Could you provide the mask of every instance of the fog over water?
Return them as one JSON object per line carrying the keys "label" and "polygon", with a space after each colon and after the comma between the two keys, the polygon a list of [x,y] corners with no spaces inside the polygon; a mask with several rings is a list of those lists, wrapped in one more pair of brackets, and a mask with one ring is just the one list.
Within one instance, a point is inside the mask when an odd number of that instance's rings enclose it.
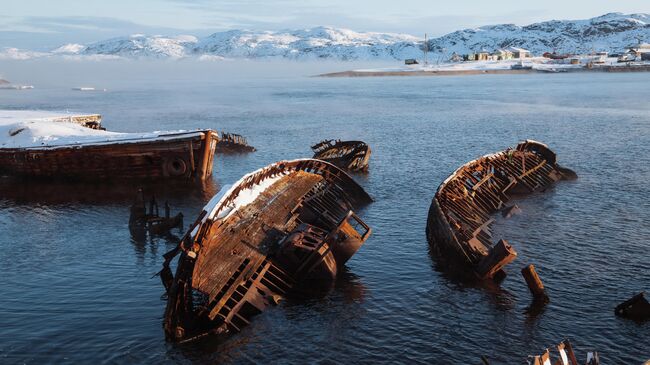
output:
{"label": "fog over water", "polygon": [[[581,362],[587,350],[598,350],[604,364],[639,364],[650,358],[650,326],[614,317],[614,306],[642,290],[650,290],[650,73],[608,74],[606,73],[483,75],[449,77],[319,78],[312,75],[356,68],[390,66],[385,64],[225,61],[73,61],[73,60],[0,61],[0,77],[19,84],[34,84],[35,90],[0,90],[0,109],[68,110],[103,114],[103,123],[110,131],[210,128],[243,134],[258,151],[244,156],[217,156],[212,180],[205,188],[134,184],[71,184],[14,181],[0,177],[0,276],[4,280],[0,307],[0,363],[478,363],[485,354],[494,364],[523,364],[528,354],[538,353],[570,337]],[[156,193],[159,200],[168,200],[174,212],[183,211],[186,227],[220,186],[237,181],[243,174],[281,159],[311,157],[309,146],[327,137],[368,141],[373,150],[369,174],[354,176],[375,200],[360,215],[373,228],[373,235],[346,266],[346,269],[325,298],[287,301],[255,318],[251,325],[224,343],[177,346],[165,342],[161,323],[165,304],[159,279],[150,277],[161,269],[162,254],[175,246],[174,236],[140,240],[130,237],[127,212],[138,185]],[[575,170],[580,177],[517,202],[524,212],[506,221],[498,216],[494,234],[511,242],[520,256],[506,268],[508,276],[499,288],[477,287],[456,281],[437,269],[424,234],[428,207],[438,185],[461,164],[529,138],[546,142],[558,155],[559,163]],[[552,300],[540,314],[527,311],[532,298],[519,272],[526,265],[534,263]],[[88,86],[108,91],[78,92],[73,87]]]}

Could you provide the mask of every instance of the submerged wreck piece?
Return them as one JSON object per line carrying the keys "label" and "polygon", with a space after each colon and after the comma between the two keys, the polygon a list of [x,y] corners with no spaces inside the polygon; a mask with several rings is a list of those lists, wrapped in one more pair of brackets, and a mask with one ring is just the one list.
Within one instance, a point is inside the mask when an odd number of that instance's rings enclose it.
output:
{"label": "submerged wreck piece", "polygon": [[482,280],[504,275],[502,268],[516,258],[516,252],[504,239],[495,244],[491,242],[490,226],[494,220],[489,216],[503,208],[512,195],[539,191],[543,190],[558,180],[575,178],[575,172],[557,165],[556,156],[546,145],[539,142],[528,140],[518,144],[516,148],[484,156],[460,167],[440,185],[432,201],[428,215],[426,233],[433,252],[446,267],[457,270],[460,274],[471,273]]}
{"label": "submerged wreck piece", "polygon": [[369,167],[368,164],[371,153],[370,147],[365,142],[359,141],[323,140],[310,148],[315,152],[313,158],[329,162],[341,168],[351,171],[367,172]]}
{"label": "submerged wreck piece", "polygon": [[[528,358],[533,361],[527,361],[531,365],[548,365],[552,364],[557,365],[580,365],[578,362],[571,344],[568,339],[566,339],[556,346],[557,354],[554,350],[552,353],[547,348],[542,355],[536,356],[529,355]],[[587,352],[587,358],[586,365],[599,365],[599,361],[597,352]],[[551,355],[555,355],[557,356],[556,360],[552,362]]]}
{"label": "submerged wreck piece", "polygon": [[188,180],[192,179],[203,180],[211,176],[214,152],[218,139],[216,132],[207,130],[143,133],[120,133],[101,130],[99,123],[100,117],[96,115],[71,115],[60,113],[25,111],[0,111],[0,173],[20,176],[93,180],[137,178],[143,179]]}
{"label": "submerged wreck piece", "polygon": [[650,304],[644,296],[644,292],[641,292],[630,299],[618,305],[615,309],[615,314],[618,316],[635,320],[640,321],[645,321],[650,320]]}
{"label": "submerged wreck piece", "polygon": [[[320,160],[304,159],[275,163],[247,175],[230,187],[225,187],[207,205],[176,248],[166,254],[161,277],[168,294],[168,301],[164,318],[164,327],[167,338],[173,341],[189,341],[211,333],[223,335],[237,331],[250,322],[251,318],[289,293],[305,285],[314,285],[334,278],[338,270],[370,236],[371,230],[353,211],[372,201],[366,192],[345,172],[333,165]],[[176,272],[173,276],[169,264],[173,258],[180,254]]]}
{"label": "submerged wreck piece", "polygon": [[246,138],[238,134],[228,133],[224,132],[220,132],[219,139],[216,148],[216,153],[235,153],[254,152],[256,149],[252,146],[249,145]]}
{"label": "submerged wreck piece", "polygon": [[168,232],[173,228],[182,227],[183,223],[183,214],[179,213],[172,217],[170,205],[165,201],[164,212],[164,217],[160,217],[158,203],[153,195],[149,203],[149,207],[148,211],[145,199],[143,190],[139,190],[135,200],[130,209],[129,227],[132,233],[140,233],[146,231],[152,234],[163,234]]}
{"label": "submerged wreck piece", "polygon": [[535,268],[532,263],[521,270],[523,276],[535,301],[539,303],[548,303],[549,299],[542,282],[537,273]]}

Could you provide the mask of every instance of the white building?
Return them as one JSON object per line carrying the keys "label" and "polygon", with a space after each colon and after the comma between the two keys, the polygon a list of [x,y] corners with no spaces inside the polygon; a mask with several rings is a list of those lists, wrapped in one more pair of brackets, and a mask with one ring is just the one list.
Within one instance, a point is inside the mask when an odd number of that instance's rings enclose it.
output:
{"label": "white building", "polygon": [[531,57],[531,52],[525,49],[516,47],[510,47],[506,49],[511,52],[512,52],[514,58],[518,59],[529,58]]}

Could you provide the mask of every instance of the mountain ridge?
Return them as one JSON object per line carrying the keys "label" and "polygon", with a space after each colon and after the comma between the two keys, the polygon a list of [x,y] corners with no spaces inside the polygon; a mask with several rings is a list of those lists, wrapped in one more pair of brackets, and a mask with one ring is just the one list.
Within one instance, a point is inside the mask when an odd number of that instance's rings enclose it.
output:
{"label": "mountain ridge", "polygon": [[[179,59],[195,57],[201,59],[219,60],[226,59],[259,59],[276,58],[298,60],[325,59],[344,60],[383,60],[417,58],[422,56],[423,39],[412,35],[396,33],[358,32],[349,29],[321,26],[307,29],[270,31],[232,30],[217,32],[201,38],[190,35],[177,35],[173,36],[137,34],[109,39],[84,45],[74,43],[63,45],[49,52],[39,52],[9,48],[0,51],[0,59],[24,59],[61,56],[71,58],[94,58],[98,59],[129,58]],[[594,18],[579,20],[552,20],[521,26],[513,24],[497,24],[459,30],[428,41],[429,50],[441,57],[454,53],[462,54],[485,50],[491,51],[499,48],[518,47],[528,49],[534,54],[556,51],[560,53],[586,53],[592,51],[620,52],[627,46],[645,40],[650,40],[650,14],[638,13],[631,14],[609,13]]]}

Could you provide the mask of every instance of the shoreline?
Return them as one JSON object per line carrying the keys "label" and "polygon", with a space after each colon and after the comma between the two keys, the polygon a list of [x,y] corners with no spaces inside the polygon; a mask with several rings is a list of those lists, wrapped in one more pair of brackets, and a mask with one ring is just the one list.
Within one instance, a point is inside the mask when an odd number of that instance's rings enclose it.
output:
{"label": "shoreline", "polygon": [[559,71],[551,71],[536,69],[492,69],[452,70],[435,70],[427,71],[423,70],[415,71],[410,70],[396,71],[383,71],[379,70],[375,71],[370,71],[352,70],[315,75],[318,77],[386,77],[423,76],[461,76],[472,75],[495,74],[525,74],[538,73],[547,74],[566,73],[589,72],[650,72],[650,64],[646,65],[624,66],[601,66],[590,68],[583,67],[579,68],[564,68]]}

